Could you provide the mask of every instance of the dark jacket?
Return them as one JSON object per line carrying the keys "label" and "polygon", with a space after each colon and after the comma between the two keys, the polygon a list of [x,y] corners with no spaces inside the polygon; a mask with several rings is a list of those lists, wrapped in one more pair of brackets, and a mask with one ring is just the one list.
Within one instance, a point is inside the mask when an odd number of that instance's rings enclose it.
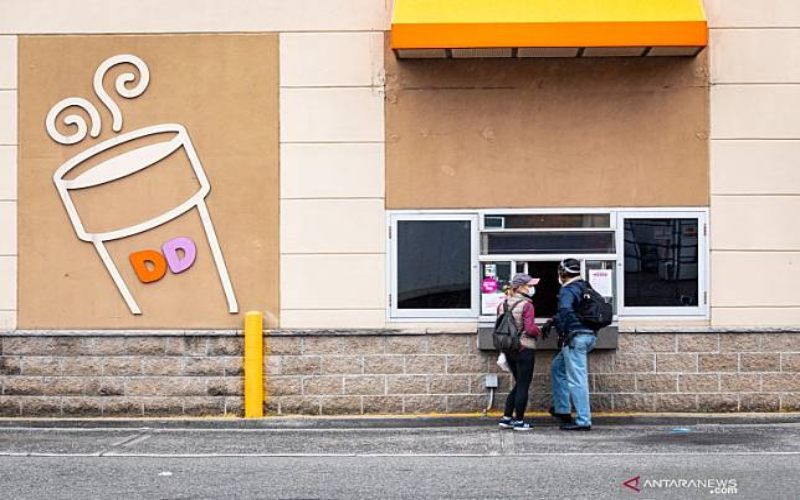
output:
{"label": "dark jacket", "polygon": [[558,309],[554,319],[554,324],[559,334],[560,339],[568,341],[577,334],[594,334],[595,332],[590,328],[583,324],[577,316],[576,309],[581,300],[583,292],[587,284],[584,280],[580,279],[561,287],[558,298]]}

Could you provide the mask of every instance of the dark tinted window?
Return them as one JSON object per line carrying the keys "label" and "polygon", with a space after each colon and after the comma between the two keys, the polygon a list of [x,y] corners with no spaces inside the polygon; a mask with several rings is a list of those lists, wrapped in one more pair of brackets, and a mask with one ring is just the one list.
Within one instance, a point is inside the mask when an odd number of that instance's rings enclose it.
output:
{"label": "dark tinted window", "polygon": [[397,272],[398,294],[397,303],[399,309],[471,309],[471,230],[469,221],[398,221],[398,265]]}
{"label": "dark tinted window", "polygon": [[533,303],[535,307],[535,313],[537,318],[546,318],[553,317],[557,310],[557,298],[561,288],[558,278],[558,261],[550,261],[546,262],[528,262],[528,274],[541,280],[536,287],[536,292],[533,298]]}
{"label": "dark tinted window", "polygon": [[593,253],[598,254],[615,253],[614,232],[560,232],[512,233],[496,233],[485,235],[487,248],[483,250],[490,254],[533,254],[556,253],[581,254]]}
{"label": "dark tinted window", "polygon": [[489,228],[522,229],[574,228],[610,228],[610,214],[491,214],[484,217],[484,227]]}
{"label": "dark tinted window", "polygon": [[626,219],[624,227],[625,234],[624,263],[625,280],[624,285],[624,302],[626,306],[642,307],[665,306],[674,307],[698,305],[698,221],[694,219]]}

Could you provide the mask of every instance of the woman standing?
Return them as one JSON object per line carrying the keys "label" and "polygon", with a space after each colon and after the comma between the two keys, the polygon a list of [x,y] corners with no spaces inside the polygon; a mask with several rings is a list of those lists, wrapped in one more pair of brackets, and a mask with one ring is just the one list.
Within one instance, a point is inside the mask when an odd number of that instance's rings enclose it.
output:
{"label": "woman standing", "polygon": [[[541,331],[535,323],[535,314],[532,298],[535,292],[535,285],[541,281],[526,274],[516,274],[511,281],[512,291],[511,295],[506,301],[507,306],[520,333],[520,346],[518,350],[505,352],[508,364],[514,379],[514,385],[506,400],[504,415],[499,423],[500,428],[512,428],[519,431],[526,431],[531,429],[530,424],[524,421],[525,412],[528,401],[528,394],[534,368],[536,339],[541,336]],[[498,309],[498,315],[502,313],[503,303]]]}

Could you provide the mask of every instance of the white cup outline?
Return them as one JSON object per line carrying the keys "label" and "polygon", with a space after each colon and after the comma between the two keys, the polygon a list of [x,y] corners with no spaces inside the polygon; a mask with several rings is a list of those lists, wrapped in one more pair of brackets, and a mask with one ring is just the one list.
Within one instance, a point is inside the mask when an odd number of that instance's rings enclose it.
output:
{"label": "white cup outline", "polygon": [[[172,123],[146,127],[111,138],[87,149],[61,165],[53,175],[54,182],[78,238],[93,244],[132,314],[139,315],[141,311],[108,252],[104,242],[136,235],[167,223],[196,207],[200,216],[227,301],[229,313],[233,314],[238,313],[238,305],[224,259],[205,200],[210,191],[210,185],[201,163],[185,127],[179,124]],[[99,185],[126,177],[158,163],[182,147],[185,151],[201,188],[186,201],[158,216],[126,228],[100,233],[87,232],[68,191],[72,189],[82,189]],[[131,164],[140,166],[137,168],[131,168],[118,161],[105,176],[105,180],[101,179],[90,183],[77,183],[81,176],[72,180],[65,180],[64,175],[88,159],[120,144],[140,138],[163,133],[177,133],[176,137],[167,141],[172,148],[171,152],[157,161],[141,166],[143,162],[137,161],[137,153],[141,154],[141,149],[130,152]]]}

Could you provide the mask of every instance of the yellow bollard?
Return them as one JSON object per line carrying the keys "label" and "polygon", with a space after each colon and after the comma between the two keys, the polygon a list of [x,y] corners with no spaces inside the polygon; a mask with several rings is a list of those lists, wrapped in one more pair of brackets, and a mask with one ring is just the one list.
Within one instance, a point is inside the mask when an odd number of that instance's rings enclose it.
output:
{"label": "yellow bollard", "polygon": [[249,311],[245,316],[244,339],[244,410],[245,418],[258,418],[263,417],[264,385],[263,374],[263,314],[258,311]]}

